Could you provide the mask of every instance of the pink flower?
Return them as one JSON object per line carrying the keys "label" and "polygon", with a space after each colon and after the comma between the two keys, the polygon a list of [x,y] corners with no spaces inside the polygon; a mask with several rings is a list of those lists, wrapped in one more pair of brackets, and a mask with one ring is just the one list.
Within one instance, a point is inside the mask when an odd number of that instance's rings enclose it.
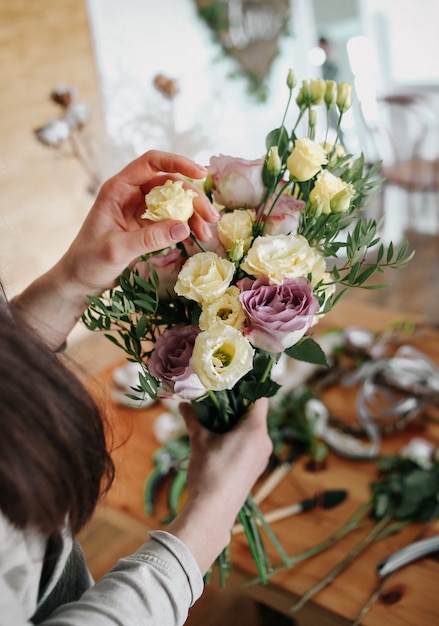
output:
{"label": "pink flower", "polygon": [[255,281],[245,278],[237,283],[242,290],[239,298],[247,317],[247,324],[244,334],[253,346],[269,352],[281,352],[297,343],[313,323],[314,315],[319,310],[319,304],[313,293],[311,283],[303,277],[285,279],[280,285],[270,285],[267,279],[261,277]]}
{"label": "pink flower", "polygon": [[147,363],[149,372],[162,382],[159,395],[163,397],[176,396],[186,400],[193,400],[205,394],[206,390],[190,366],[190,360],[192,355],[195,339],[201,330],[195,325],[178,324],[166,331],[156,341],[155,348]]}
{"label": "pink flower", "polygon": [[270,202],[274,200],[273,196],[268,203],[268,208],[265,209],[262,219],[265,223],[264,231],[264,235],[296,234],[299,222],[301,212],[304,208],[306,203],[288,194],[282,194],[270,212]]}
{"label": "pink flower", "polygon": [[259,206],[263,200],[265,192],[265,187],[262,180],[263,159],[251,160],[247,160],[240,158],[236,158],[224,155],[215,157],[211,157],[210,162],[209,173],[212,179],[212,185],[211,190],[215,201],[220,204],[230,209],[249,208],[255,208]]}
{"label": "pink flower", "polygon": [[157,273],[159,281],[159,288],[158,293],[160,298],[164,298],[175,297],[174,287],[179,273],[186,259],[179,248],[175,247],[169,249],[165,252],[153,255],[146,261],[138,264],[136,268],[141,276],[147,279],[151,276],[151,266],[153,266]]}

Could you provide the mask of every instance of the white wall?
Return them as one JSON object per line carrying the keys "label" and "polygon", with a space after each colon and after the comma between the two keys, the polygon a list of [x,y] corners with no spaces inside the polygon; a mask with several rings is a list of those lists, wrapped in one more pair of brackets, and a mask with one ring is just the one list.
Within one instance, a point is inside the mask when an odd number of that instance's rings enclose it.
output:
{"label": "white wall", "polygon": [[[244,78],[228,78],[235,65],[231,60],[221,55],[218,46],[213,44],[209,30],[197,15],[195,2],[190,0],[88,0],[92,29],[106,112],[109,133],[116,143],[120,161],[126,161],[151,147],[183,153],[205,164],[212,154],[222,153],[251,159],[260,157],[264,151],[266,134],[280,124],[288,94],[285,82],[289,68],[293,67],[301,79],[307,77],[309,69],[303,40],[314,41],[313,23],[309,18],[309,2],[305,0],[292,1],[294,17],[292,24],[294,36],[281,40],[281,51],[272,68],[269,99],[263,103],[248,95]],[[152,80],[157,73],[163,73],[178,81],[181,91],[172,104],[165,100],[152,86]]]}

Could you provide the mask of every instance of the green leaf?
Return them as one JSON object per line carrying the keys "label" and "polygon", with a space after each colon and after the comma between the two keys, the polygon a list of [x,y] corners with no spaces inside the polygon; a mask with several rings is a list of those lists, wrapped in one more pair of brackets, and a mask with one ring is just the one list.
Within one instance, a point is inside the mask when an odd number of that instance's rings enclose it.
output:
{"label": "green leaf", "polygon": [[284,126],[273,130],[266,136],[265,144],[267,151],[273,146],[278,146],[278,153],[282,159],[284,155],[287,152],[289,143],[289,137],[287,132]]}
{"label": "green leaf", "polygon": [[326,356],[319,344],[309,337],[308,337],[284,351],[288,356],[294,359],[319,365],[323,365],[327,366]]}

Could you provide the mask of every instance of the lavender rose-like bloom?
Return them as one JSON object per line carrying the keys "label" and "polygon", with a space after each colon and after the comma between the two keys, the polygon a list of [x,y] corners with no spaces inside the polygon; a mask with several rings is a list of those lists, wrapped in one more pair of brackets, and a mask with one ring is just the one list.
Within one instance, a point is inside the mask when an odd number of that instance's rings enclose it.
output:
{"label": "lavender rose-like bloom", "polygon": [[262,180],[263,159],[249,160],[223,155],[215,157],[211,157],[210,161],[209,172],[212,184],[211,190],[215,201],[220,204],[230,209],[249,208],[256,208],[262,203],[265,192],[265,187]]}
{"label": "lavender rose-like bloom", "polygon": [[304,335],[313,322],[315,313],[319,310],[319,304],[313,293],[312,286],[308,279],[301,277],[296,278],[287,278],[280,284],[271,286],[266,278],[260,278],[254,281],[248,278],[239,281],[238,285],[242,290],[239,298],[247,317],[247,324],[244,334],[253,346],[269,352],[282,352],[297,343]]}
{"label": "lavender rose-like bloom", "polygon": [[178,324],[166,331],[156,341],[155,348],[148,361],[148,368],[151,374],[161,381],[161,387],[159,393],[162,397],[177,396],[186,400],[193,400],[205,394],[206,390],[198,377],[193,371],[190,365],[195,340],[200,331],[199,327],[194,325]]}

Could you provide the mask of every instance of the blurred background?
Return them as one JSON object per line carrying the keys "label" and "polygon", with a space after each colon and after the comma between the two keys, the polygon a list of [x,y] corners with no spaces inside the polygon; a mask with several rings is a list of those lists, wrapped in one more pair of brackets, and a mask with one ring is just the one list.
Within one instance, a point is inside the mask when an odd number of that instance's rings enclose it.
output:
{"label": "blurred background", "polygon": [[[384,213],[383,239],[400,243],[408,231],[429,237],[438,233],[439,67],[439,42],[436,31],[439,20],[439,3],[435,0],[331,0],[62,0],[0,0],[0,145],[0,263],[2,280],[10,297],[58,259],[74,237],[90,207],[99,184],[140,153],[153,148],[179,152],[207,165],[210,156],[221,153],[252,159],[261,157],[266,133],[280,124],[288,94],[285,81],[289,68],[293,68],[299,81],[322,76],[354,83],[355,103],[344,124],[343,141],[350,152],[364,151],[367,161],[382,159],[389,183],[376,202],[375,213]],[[75,106],[66,107],[59,95],[67,93]],[[66,119],[75,130],[64,136]]]}

